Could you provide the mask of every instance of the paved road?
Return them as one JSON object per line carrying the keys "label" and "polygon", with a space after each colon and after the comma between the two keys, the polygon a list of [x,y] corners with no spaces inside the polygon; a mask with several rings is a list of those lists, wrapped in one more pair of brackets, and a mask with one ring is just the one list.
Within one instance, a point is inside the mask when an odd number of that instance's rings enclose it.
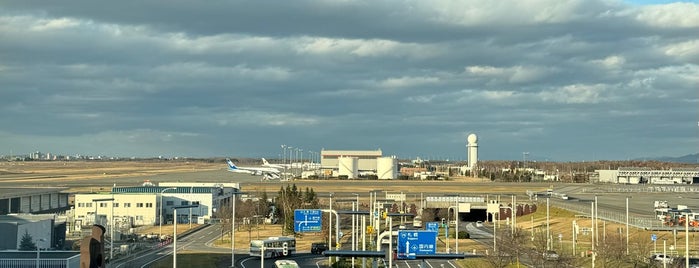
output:
{"label": "paved road", "polygon": [[[178,239],[178,252],[186,251],[193,251],[210,253],[231,254],[231,249],[214,247],[211,244],[214,240],[219,239],[221,234],[221,225],[209,225],[184,237]],[[173,245],[171,244],[161,248],[148,251],[128,258],[116,260],[111,266],[116,268],[137,267],[145,267],[161,259],[168,258],[172,258],[173,249]],[[241,259],[248,256],[244,249],[236,249],[236,259]]]}

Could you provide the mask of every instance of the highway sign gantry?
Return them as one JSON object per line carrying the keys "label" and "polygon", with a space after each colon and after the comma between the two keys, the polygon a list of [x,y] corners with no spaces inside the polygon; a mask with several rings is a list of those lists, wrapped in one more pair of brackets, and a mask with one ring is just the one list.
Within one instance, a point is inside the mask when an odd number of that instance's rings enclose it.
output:
{"label": "highway sign gantry", "polygon": [[294,212],[294,232],[320,232],[322,225],[322,214],[320,209],[296,209]]}

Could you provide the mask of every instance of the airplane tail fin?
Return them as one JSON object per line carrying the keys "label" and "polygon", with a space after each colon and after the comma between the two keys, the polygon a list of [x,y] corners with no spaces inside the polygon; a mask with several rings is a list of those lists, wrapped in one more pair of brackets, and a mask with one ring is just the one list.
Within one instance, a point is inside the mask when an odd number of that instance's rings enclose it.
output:
{"label": "airplane tail fin", "polygon": [[229,169],[233,170],[238,169],[236,165],[232,163],[233,162],[229,159],[226,159],[226,161],[228,165]]}
{"label": "airplane tail fin", "polygon": [[269,165],[269,162],[264,158],[262,158],[263,164],[264,165]]}

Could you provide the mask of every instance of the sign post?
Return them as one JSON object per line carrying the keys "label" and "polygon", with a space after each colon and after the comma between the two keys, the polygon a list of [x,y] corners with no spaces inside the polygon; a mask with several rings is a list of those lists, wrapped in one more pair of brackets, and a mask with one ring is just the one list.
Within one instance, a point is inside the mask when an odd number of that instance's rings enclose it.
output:
{"label": "sign post", "polygon": [[415,255],[422,255],[435,254],[436,248],[436,242],[437,232],[424,230],[398,231],[398,238],[397,259],[415,259]]}
{"label": "sign post", "polygon": [[321,210],[317,209],[296,209],[294,212],[294,231],[299,233],[308,232],[320,232],[322,224],[322,215]]}
{"label": "sign post", "polygon": [[427,231],[429,231],[438,232],[439,228],[439,223],[437,222],[427,222],[425,226]]}

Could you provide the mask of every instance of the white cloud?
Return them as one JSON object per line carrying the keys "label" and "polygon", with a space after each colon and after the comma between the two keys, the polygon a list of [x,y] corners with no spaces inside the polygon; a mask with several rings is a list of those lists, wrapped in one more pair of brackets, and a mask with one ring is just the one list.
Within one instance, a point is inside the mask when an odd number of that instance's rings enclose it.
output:
{"label": "white cloud", "polygon": [[484,77],[496,79],[508,82],[514,84],[534,82],[545,77],[551,73],[555,72],[554,69],[535,66],[524,66],[519,65],[508,67],[480,66],[469,66],[465,68],[467,74],[479,77]]}
{"label": "white cloud", "polygon": [[411,77],[403,76],[405,77],[391,78],[385,79],[379,82],[379,87],[386,88],[394,88],[415,87],[422,87],[439,84],[440,80],[438,77]]}
{"label": "white cloud", "polygon": [[592,60],[591,63],[597,65],[610,69],[620,68],[625,63],[625,59],[623,56],[613,55],[607,57],[603,59]]}
{"label": "white cloud", "polygon": [[664,47],[665,55],[676,57],[680,59],[689,58],[697,59],[699,55],[699,40],[696,39],[683,42],[668,45]]}
{"label": "white cloud", "polygon": [[658,5],[652,5],[642,6],[636,16],[636,19],[640,22],[653,26],[661,28],[695,28],[699,27],[699,4],[695,3],[681,2],[673,3]]}
{"label": "white cloud", "polygon": [[606,86],[601,84],[593,85],[576,84],[574,85],[570,85],[559,88],[552,91],[543,91],[538,94],[543,102],[563,103],[570,104],[592,104],[605,101],[603,96],[606,91]]}

